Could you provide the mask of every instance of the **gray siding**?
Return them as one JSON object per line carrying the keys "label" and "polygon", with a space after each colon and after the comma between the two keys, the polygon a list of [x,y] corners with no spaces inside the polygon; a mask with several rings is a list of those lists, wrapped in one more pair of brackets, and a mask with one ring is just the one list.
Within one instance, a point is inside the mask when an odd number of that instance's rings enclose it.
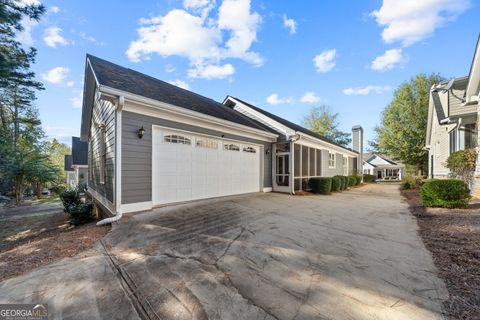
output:
{"label": "gray siding", "polygon": [[335,168],[329,168],[329,154],[328,150],[321,150],[322,152],[322,176],[325,177],[331,177],[337,175],[342,175],[344,174],[343,169],[343,158],[342,154],[336,153],[336,164]]}
{"label": "gray siding", "polygon": [[348,169],[348,175],[352,175],[357,169],[357,157],[349,157],[348,164],[349,168]]}
{"label": "gray siding", "polygon": [[[266,149],[272,150],[272,144],[265,142],[250,139],[203,128],[139,114],[123,111],[122,118],[122,204],[150,201],[152,200],[152,126],[155,125],[163,126],[175,129],[183,130],[220,137],[224,134],[224,138],[259,144],[264,145],[264,151],[263,155],[264,161],[264,187],[272,187],[272,158],[270,154],[265,154]],[[142,126],[147,130],[142,140],[137,137],[137,131]]]}
{"label": "gray siding", "polygon": [[[115,201],[114,195],[115,185],[115,107],[110,101],[100,100],[93,107],[88,150],[89,170],[90,174],[89,179],[89,188],[93,189],[113,204]],[[101,152],[102,135],[100,125],[105,125],[105,144],[106,148],[105,169],[105,183],[100,183],[101,167],[101,163],[103,159]]]}

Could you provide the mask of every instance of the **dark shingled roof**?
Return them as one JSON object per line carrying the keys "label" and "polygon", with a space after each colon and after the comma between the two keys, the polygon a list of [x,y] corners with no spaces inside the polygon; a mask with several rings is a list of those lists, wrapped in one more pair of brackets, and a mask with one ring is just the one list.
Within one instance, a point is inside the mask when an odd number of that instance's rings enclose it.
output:
{"label": "dark shingled roof", "polygon": [[73,171],[72,164],[72,155],[65,155],[64,158],[64,170],[67,171]]}
{"label": "dark shingled roof", "polygon": [[83,141],[81,141],[79,137],[72,137],[72,165],[87,165],[88,163],[88,143]]}
{"label": "dark shingled roof", "polygon": [[239,124],[253,128],[273,133],[273,131],[251,119],[232,110],[221,103],[200,95],[128,68],[123,67],[91,55],[87,54],[89,60],[100,85],[102,85],[166,103],[183,108]]}
{"label": "dark shingled roof", "polygon": [[[326,142],[337,146],[350,151],[357,152],[338,144],[327,138],[312,131],[294,123],[280,117],[264,110],[251,104],[244,101],[238,98],[231,96],[231,98],[235,99],[253,109],[256,111],[261,113],[270,118],[290,128],[295,131],[303,133],[311,136]],[[235,106],[229,106],[232,108]]]}
{"label": "dark shingled roof", "polygon": [[440,122],[446,118],[438,92],[437,91],[433,91],[432,94],[432,96],[434,107],[435,108],[438,120]]}

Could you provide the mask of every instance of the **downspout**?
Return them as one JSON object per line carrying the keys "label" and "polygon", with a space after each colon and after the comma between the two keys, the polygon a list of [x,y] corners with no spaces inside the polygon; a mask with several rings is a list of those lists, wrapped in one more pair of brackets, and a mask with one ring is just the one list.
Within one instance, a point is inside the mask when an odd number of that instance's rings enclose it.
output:
{"label": "downspout", "polygon": [[101,220],[95,225],[99,226],[115,222],[121,219],[123,215],[121,208],[121,147],[122,115],[122,111],[124,107],[125,103],[125,96],[119,96],[119,101],[118,105],[116,109],[115,126],[115,192],[115,216]]}

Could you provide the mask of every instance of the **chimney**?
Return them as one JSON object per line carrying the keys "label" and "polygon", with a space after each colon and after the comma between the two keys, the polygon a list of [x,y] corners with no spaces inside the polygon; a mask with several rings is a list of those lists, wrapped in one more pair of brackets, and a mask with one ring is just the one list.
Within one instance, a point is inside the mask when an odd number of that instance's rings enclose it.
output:
{"label": "chimney", "polygon": [[355,151],[359,153],[359,155],[357,159],[357,164],[356,166],[357,174],[362,174],[363,172],[363,129],[360,125],[356,125],[352,127],[352,147],[353,151]]}

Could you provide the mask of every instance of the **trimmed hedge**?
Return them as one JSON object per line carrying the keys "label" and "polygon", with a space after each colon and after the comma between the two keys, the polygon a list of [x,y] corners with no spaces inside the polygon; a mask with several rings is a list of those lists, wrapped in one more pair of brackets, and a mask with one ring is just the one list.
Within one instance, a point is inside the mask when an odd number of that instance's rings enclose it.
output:
{"label": "trimmed hedge", "polygon": [[355,184],[356,186],[360,185],[362,180],[362,176],[358,175],[354,176],[356,180],[355,179]]}
{"label": "trimmed hedge", "polygon": [[332,178],[324,177],[313,177],[315,178],[310,178],[308,182],[312,192],[322,194],[330,194],[332,190],[332,184],[333,180]]}
{"label": "trimmed hedge", "polygon": [[356,185],[356,180],[355,176],[348,176],[348,187],[351,187]]}
{"label": "trimmed hedge", "polygon": [[346,176],[342,176],[343,184],[343,188],[345,191],[348,187],[348,177]]}
{"label": "trimmed hedge", "polygon": [[421,198],[424,206],[431,207],[458,208],[465,208],[468,206],[470,198],[470,191],[466,183],[460,180],[450,179],[445,179],[443,180],[429,180],[424,182],[421,191]]}
{"label": "trimmed hedge", "polygon": [[342,190],[343,180],[340,176],[335,176],[333,177],[332,178],[332,184],[331,191],[334,192],[340,191]]}
{"label": "trimmed hedge", "polygon": [[348,182],[346,178],[347,177],[345,177],[341,175],[336,175],[338,176],[334,176],[337,177],[339,179],[341,183],[340,188],[339,190],[342,191],[346,189],[347,187]]}
{"label": "trimmed hedge", "polygon": [[364,174],[363,177],[363,181],[366,183],[374,183],[376,179],[374,175],[366,174]]}

